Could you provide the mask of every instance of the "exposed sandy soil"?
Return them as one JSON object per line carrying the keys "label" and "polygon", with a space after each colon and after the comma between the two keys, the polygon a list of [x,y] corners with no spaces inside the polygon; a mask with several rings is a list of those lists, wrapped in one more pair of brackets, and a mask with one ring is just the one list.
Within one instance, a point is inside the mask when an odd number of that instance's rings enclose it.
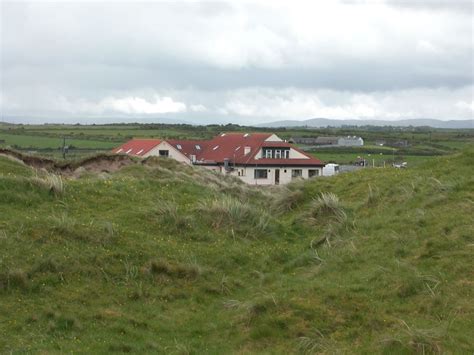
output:
{"label": "exposed sandy soil", "polygon": [[107,173],[115,172],[125,166],[136,164],[141,164],[146,162],[146,160],[139,160],[126,155],[121,155],[103,154],[83,159],[83,160],[71,162],[59,163],[51,159],[28,155],[9,149],[0,148],[0,155],[11,157],[19,160],[36,169],[43,169],[60,174],[64,176],[68,176],[75,177],[83,172],[100,173],[106,172]]}

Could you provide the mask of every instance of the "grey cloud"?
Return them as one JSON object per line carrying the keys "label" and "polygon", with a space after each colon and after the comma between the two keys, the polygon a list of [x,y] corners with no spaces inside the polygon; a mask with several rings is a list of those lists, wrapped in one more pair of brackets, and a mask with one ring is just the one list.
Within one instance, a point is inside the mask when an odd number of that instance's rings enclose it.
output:
{"label": "grey cloud", "polygon": [[[58,97],[73,102],[99,102],[108,97],[129,97],[138,93],[148,100],[156,94],[185,102],[189,107],[202,105],[216,109],[205,114],[219,116],[224,92],[236,92],[255,87],[284,91],[291,87],[306,91],[327,90],[358,93],[396,92],[421,88],[429,90],[441,87],[455,92],[472,84],[472,18],[444,2],[406,2],[389,1],[388,5],[372,6],[367,2],[352,2],[348,5],[330,1],[325,5],[308,3],[295,6],[229,2],[89,3],[2,3],[1,30],[2,111],[38,114],[46,112],[46,101],[50,107]],[[460,2],[459,8],[467,9],[467,3]]]}

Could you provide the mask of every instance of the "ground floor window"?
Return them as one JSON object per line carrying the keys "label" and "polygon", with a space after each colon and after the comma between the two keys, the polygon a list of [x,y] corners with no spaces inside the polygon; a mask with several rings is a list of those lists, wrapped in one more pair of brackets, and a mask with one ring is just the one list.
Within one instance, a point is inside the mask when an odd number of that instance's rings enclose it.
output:
{"label": "ground floor window", "polygon": [[169,151],[167,150],[159,150],[159,156],[166,157],[170,156],[169,155]]}
{"label": "ground floor window", "polygon": [[311,177],[318,176],[319,174],[319,170],[317,169],[309,169],[308,172],[308,177],[311,178]]}
{"label": "ground floor window", "polygon": [[292,169],[292,178],[295,178],[302,177],[302,169]]}
{"label": "ground floor window", "polygon": [[267,169],[255,169],[254,172],[254,178],[257,179],[267,179],[268,175]]}

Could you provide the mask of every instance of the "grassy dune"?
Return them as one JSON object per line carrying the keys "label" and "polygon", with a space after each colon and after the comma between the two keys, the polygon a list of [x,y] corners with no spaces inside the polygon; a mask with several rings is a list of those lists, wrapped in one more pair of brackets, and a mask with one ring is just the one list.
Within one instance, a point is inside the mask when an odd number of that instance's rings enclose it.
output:
{"label": "grassy dune", "polygon": [[472,352],[474,348],[473,270],[474,230],[474,149],[456,155],[432,159],[412,170],[370,169],[340,176],[293,183],[287,187],[255,189],[236,181],[166,160],[156,160],[153,164],[128,166],[113,174],[85,174],[79,178],[66,180],[43,171],[35,171],[17,161],[0,157],[0,335],[0,352],[69,352],[258,353],[409,353]]}

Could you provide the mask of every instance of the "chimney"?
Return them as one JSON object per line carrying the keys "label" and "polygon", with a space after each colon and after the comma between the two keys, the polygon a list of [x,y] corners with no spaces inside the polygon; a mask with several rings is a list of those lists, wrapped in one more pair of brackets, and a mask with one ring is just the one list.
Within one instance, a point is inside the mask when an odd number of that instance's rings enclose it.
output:
{"label": "chimney", "polygon": [[251,147],[247,146],[245,146],[244,149],[244,155],[248,155],[250,153],[251,149]]}

